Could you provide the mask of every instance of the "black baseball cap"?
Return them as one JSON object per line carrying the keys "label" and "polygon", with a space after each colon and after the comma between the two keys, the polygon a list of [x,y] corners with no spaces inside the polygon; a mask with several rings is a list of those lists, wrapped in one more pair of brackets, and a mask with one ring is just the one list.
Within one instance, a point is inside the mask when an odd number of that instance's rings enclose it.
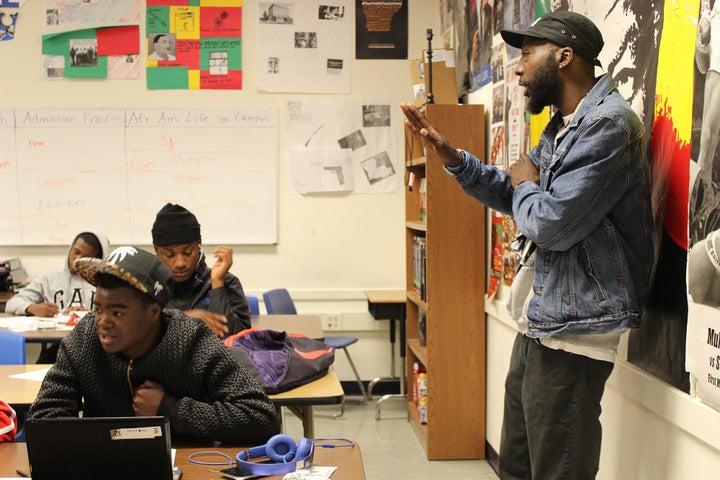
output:
{"label": "black baseball cap", "polygon": [[504,41],[509,45],[520,49],[525,38],[545,39],[560,46],[572,47],[575,53],[597,66],[602,66],[597,57],[604,45],[602,34],[594,23],[586,17],[575,12],[565,11],[557,11],[546,14],[535,20],[526,31],[521,31],[502,29],[500,33]]}
{"label": "black baseball cap", "polygon": [[149,252],[133,246],[121,246],[112,251],[106,259],[83,257],[76,260],[73,265],[77,274],[94,286],[96,273],[104,273],[112,275],[120,279],[132,287],[149,296],[164,308],[167,304],[172,295],[174,283],[172,271],[155,255]]}

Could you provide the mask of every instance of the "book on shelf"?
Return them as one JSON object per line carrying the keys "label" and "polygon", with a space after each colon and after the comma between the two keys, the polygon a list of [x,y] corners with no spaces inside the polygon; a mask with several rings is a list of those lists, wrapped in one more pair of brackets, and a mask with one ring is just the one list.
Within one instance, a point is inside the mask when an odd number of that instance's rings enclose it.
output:
{"label": "book on shelf", "polygon": [[419,178],[419,200],[420,204],[419,209],[419,218],[420,222],[426,222],[427,216],[427,186],[426,177]]}
{"label": "book on shelf", "polygon": [[413,288],[423,301],[425,299],[426,291],[426,277],[425,273],[426,263],[426,241],[425,237],[418,235],[413,235],[413,248],[412,252],[413,266]]}
{"label": "book on shelf", "polygon": [[418,312],[418,338],[419,346],[424,347],[426,346],[426,321],[427,319],[425,311],[419,307]]}
{"label": "book on shelf", "polygon": [[425,366],[417,361],[413,363],[414,381],[414,393],[413,400],[419,415],[420,423],[424,424],[427,423],[427,372]]}

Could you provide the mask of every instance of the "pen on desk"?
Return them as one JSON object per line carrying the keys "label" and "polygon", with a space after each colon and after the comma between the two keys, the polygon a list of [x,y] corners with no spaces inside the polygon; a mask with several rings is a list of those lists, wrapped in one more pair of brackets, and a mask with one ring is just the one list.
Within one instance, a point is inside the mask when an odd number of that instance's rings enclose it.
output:
{"label": "pen on desk", "polygon": [[16,472],[20,477],[29,478],[31,477],[30,473],[17,469]]}

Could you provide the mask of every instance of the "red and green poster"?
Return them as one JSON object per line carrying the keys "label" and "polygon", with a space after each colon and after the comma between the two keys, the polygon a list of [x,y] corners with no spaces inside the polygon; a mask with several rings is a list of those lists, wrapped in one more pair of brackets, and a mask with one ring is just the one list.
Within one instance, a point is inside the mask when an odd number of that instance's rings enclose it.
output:
{"label": "red and green poster", "polygon": [[147,44],[147,85],[149,89],[242,89],[242,0],[147,0],[146,20]]}

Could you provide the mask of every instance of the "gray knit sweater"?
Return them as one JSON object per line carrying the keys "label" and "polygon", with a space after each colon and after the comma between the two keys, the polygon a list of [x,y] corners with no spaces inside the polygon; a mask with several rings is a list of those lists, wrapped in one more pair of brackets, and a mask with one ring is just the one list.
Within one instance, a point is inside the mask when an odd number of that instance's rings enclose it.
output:
{"label": "gray knit sweater", "polygon": [[262,444],[280,430],[278,413],[261,386],[230,354],[219,338],[201,321],[188,317],[178,310],[164,309],[163,313],[161,337],[155,347],[144,357],[130,361],[120,354],[108,354],[102,349],[93,323],[94,312],[87,314],[61,343],[56,363],[46,375],[37,398],[29,411],[32,418],[77,416],[81,410],[84,417],[115,416],[134,416],[131,391],[147,379],[163,386],[167,392],[160,405],[158,415],[169,417],[174,439],[210,440],[246,445]]}

